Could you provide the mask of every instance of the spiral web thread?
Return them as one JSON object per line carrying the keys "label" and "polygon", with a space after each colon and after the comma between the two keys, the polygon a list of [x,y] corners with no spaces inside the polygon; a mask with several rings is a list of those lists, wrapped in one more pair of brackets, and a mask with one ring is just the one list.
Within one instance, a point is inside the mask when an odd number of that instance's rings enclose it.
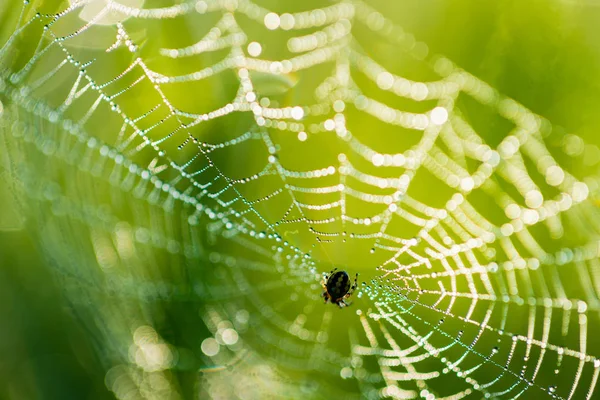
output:
{"label": "spiral web thread", "polygon": [[[466,397],[515,398],[526,395],[560,398],[591,398],[596,387],[600,363],[588,346],[588,328],[599,310],[598,215],[593,199],[597,184],[596,174],[578,180],[558,163],[573,158],[584,145],[578,136],[568,135],[562,149],[549,149],[552,124],[442,57],[428,57],[426,47],[364,2],[350,1],[302,12],[277,14],[249,1],[196,1],[156,8],[139,8],[111,1],[75,2],[57,14],[37,14],[26,3],[16,28],[0,51],[4,74],[0,88],[5,97],[4,113],[16,121],[4,141],[32,143],[49,164],[67,162],[90,179],[105,183],[137,207],[148,207],[151,224],[130,225],[118,212],[93,207],[94,198],[74,197],[73,186],[62,194],[49,174],[19,166],[27,197],[50,204],[55,215],[90,227],[90,242],[98,265],[107,272],[116,264],[130,265],[143,246],[192,261],[207,256],[214,265],[224,265],[230,278],[187,294],[163,281],[152,295],[169,299],[190,296],[210,302],[200,317],[224,347],[238,358],[249,349],[265,349],[284,369],[317,371],[327,378],[317,387],[303,387],[309,394],[324,393],[340,379],[354,382],[347,392],[370,397],[456,399]],[[354,309],[340,310],[319,305],[320,271],[327,270],[350,243],[373,254],[373,280],[361,286]],[[146,36],[160,23],[206,15],[212,27],[199,41],[178,47],[143,48],[129,31],[147,25]],[[325,66],[329,72],[314,89],[313,103],[282,106],[256,89],[258,79],[290,76]],[[187,111],[173,92],[228,72],[235,73],[236,93],[226,104],[207,112]],[[357,36],[365,28],[412,60],[428,68],[435,79],[417,82],[392,73],[365,51]],[[349,110],[378,124],[397,127],[397,135],[412,135],[416,144],[390,154],[381,143],[369,145],[376,132],[357,132],[349,128]],[[336,159],[314,158],[312,170],[294,168],[278,151],[286,145],[302,145],[323,139],[336,144]],[[240,18],[266,28],[265,35],[287,34],[290,58],[278,60],[260,59],[260,49],[239,23]],[[511,130],[494,145],[470,121],[461,99],[468,98],[509,123]],[[106,384],[122,399],[132,394],[115,383],[115,376],[126,370],[141,397],[153,397],[140,371],[167,371],[168,364],[128,356],[137,369],[110,369]],[[205,141],[194,134],[197,127],[238,114],[249,116],[249,128],[228,133],[227,140]],[[152,61],[162,57],[190,68],[189,58],[210,53],[225,54],[213,65],[181,74],[154,71]],[[117,28],[115,41],[90,55],[70,44],[111,23]],[[217,154],[239,148],[258,163],[233,172],[219,162]],[[118,275],[110,279],[111,291],[142,297],[142,279],[136,275],[131,282]],[[39,34],[40,40],[28,59],[20,64],[11,57],[22,39]],[[268,369],[261,390],[292,390],[296,385]],[[259,333],[244,342],[230,339],[231,319],[238,330],[250,319]],[[155,350],[170,351],[152,329],[144,326],[128,338],[143,350],[139,336],[153,337]],[[226,371],[204,378],[208,388],[225,390],[235,373]],[[93,66],[109,64],[113,53],[127,64],[109,80]],[[411,186],[420,179],[427,180],[435,193],[429,198],[411,194]],[[69,88],[58,102],[50,89],[57,78]],[[393,98],[418,111],[405,111],[385,103]],[[368,91],[354,80],[355,73],[372,83]],[[273,302],[262,297],[273,292],[288,294]],[[559,246],[550,250],[540,243],[543,236]],[[332,327],[337,318],[345,318],[342,333]],[[177,388],[166,383],[160,389],[175,395]],[[98,129],[97,114],[106,118],[106,125]],[[570,386],[553,385],[567,375]],[[348,346],[335,347],[341,333]],[[285,311],[303,303],[299,313]],[[222,363],[224,350],[212,357]],[[249,312],[238,307],[242,297]]]}

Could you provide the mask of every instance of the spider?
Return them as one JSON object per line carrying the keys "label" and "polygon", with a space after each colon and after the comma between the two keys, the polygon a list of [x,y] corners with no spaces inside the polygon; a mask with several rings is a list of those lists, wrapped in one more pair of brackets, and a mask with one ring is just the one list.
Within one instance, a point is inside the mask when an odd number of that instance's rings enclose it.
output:
{"label": "spider", "polygon": [[325,274],[323,281],[321,283],[324,290],[322,295],[326,304],[328,300],[342,308],[351,305],[345,302],[345,299],[349,298],[357,287],[358,272],[351,288],[350,283],[350,279],[346,271],[337,271],[336,273],[337,267],[328,274]]}

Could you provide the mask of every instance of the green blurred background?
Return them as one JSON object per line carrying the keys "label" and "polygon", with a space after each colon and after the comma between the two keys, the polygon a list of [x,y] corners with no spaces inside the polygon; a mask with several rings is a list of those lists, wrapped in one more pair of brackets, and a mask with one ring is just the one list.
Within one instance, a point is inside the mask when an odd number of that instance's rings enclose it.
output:
{"label": "green blurred background", "polygon": [[[274,349],[253,346],[257,331],[265,331],[269,314],[244,329],[238,289],[230,285],[236,273],[214,265],[229,257],[230,270],[252,258],[244,247],[221,239],[222,226],[202,219],[198,228],[185,228],[188,214],[183,206],[175,205],[169,210],[142,198],[151,196],[151,189],[137,196],[134,188],[118,189],[110,181],[110,171],[80,165],[88,159],[84,145],[71,147],[80,157],[58,159],[35,150],[36,140],[14,140],[17,120],[57,139],[63,131],[14,106],[6,91],[0,90],[0,297],[0,399],[113,399],[106,371],[128,358],[127,350],[132,334],[125,329],[136,323],[153,326],[178,357],[164,377],[182,398],[220,397],[206,388],[205,369],[215,367],[201,350],[202,340],[218,329],[207,321],[214,311],[238,321],[261,365],[280,364]],[[430,54],[442,54],[467,71],[552,122],[554,131],[545,141],[562,166],[578,178],[598,175],[600,136],[600,73],[600,3],[593,1],[485,1],[466,0],[372,1],[368,3],[428,46]],[[177,64],[154,57],[158,48],[174,48],[195,43],[218,19],[210,14],[200,21],[190,18],[159,21],[126,21],[128,30],[140,45],[139,54],[164,75],[185,74],[217,63],[225,52],[208,53]],[[229,71],[205,81],[172,85],[166,94],[182,109],[201,113],[214,109],[235,97],[237,78]],[[321,395],[336,398],[362,393],[360,383],[331,380],[318,371],[290,372],[266,374],[266,399],[278,381],[281,397],[319,397],[308,382],[328,381]],[[90,69],[101,82],[115,76],[130,63],[130,55],[121,52],[105,55],[102,50],[114,42],[116,27],[108,25],[65,44],[80,58],[106,57]],[[279,82],[268,76],[257,80],[257,90],[283,106],[311,103],[315,86],[329,73],[316,67]],[[417,80],[433,77],[426,64],[411,59],[379,35],[357,28],[356,37],[365,52],[399,74]],[[335,163],[338,143],[321,137],[300,144],[294,137],[272,133],[281,145],[280,158],[299,171],[323,166],[323,159]],[[329,251],[314,250],[313,259],[319,272],[329,270],[331,262],[362,273],[366,281],[379,263],[368,251],[371,245],[332,245]],[[283,270],[248,278],[249,284],[278,283],[279,276],[298,285],[289,290],[298,294],[300,300],[275,312],[292,321],[301,309],[308,316],[319,301],[319,286],[304,275]],[[348,121],[370,146],[400,151],[416,143],[414,136],[394,136],[396,128],[361,119],[359,113],[349,111]],[[138,243],[155,242],[156,246],[134,246],[129,261],[122,258],[123,250],[115,251],[110,277],[106,277],[95,254],[115,225],[127,237],[135,227],[145,227],[151,238],[139,240],[144,231],[135,230]],[[259,169],[268,153],[262,145],[216,155],[216,162],[229,176],[242,177]],[[1,77],[8,82],[11,73],[22,67],[36,46],[43,27],[34,25],[1,55]],[[485,142],[498,144],[508,128],[495,112],[464,100],[463,109]],[[227,116],[194,128],[201,140],[216,142],[236,137],[253,124],[251,117]],[[239,22],[250,39],[262,41],[264,59],[278,59],[290,33],[273,34],[241,16]],[[14,30],[22,2],[6,0],[0,6],[0,43],[5,42]],[[99,113],[88,124],[88,134],[111,144],[120,125]],[[51,84],[34,95],[52,105],[70,90],[69,80],[58,73]],[[280,13],[324,7],[331,2],[260,1],[256,3]],[[134,116],[158,101],[155,97],[124,97],[118,100]],[[65,3],[38,0],[27,7],[26,19],[34,16],[33,8],[49,14],[65,8]],[[279,233],[304,252],[312,251],[312,235],[294,236],[292,228]],[[434,203],[438,192],[425,177],[415,183],[417,195]],[[264,196],[281,183],[271,182],[263,185],[243,188],[250,199]],[[576,134],[586,142],[585,151],[568,153],[567,134]],[[260,210],[268,219],[277,220],[287,205],[281,203]],[[335,332],[344,332],[356,315],[335,315]],[[581,239],[566,235],[558,241],[546,240],[549,246],[572,247]],[[198,247],[169,251],[169,237]],[[81,118],[90,103],[68,109],[68,118]],[[55,30],[69,32],[78,21],[69,15]],[[260,293],[262,302],[277,303],[282,291]],[[130,157],[142,166],[153,157],[140,151]],[[589,338],[588,354],[598,354],[597,338]],[[44,61],[53,66],[64,55],[59,52]],[[155,384],[155,398],[170,397],[157,389],[165,382]],[[591,336],[598,325],[596,314],[589,322]],[[559,376],[555,381],[569,385],[572,376]],[[147,1],[146,8],[166,5],[157,1]],[[189,238],[193,229],[201,230],[200,239]],[[215,263],[208,254],[225,254]],[[578,288],[565,277],[565,286]],[[164,239],[152,237],[152,232],[163,234]],[[411,236],[400,229],[397,236]],[[157,286],[171,284],[171,291]],[[573,347],[574,338],[564,340]],[[191,155],[178,153],[183,160]]]}

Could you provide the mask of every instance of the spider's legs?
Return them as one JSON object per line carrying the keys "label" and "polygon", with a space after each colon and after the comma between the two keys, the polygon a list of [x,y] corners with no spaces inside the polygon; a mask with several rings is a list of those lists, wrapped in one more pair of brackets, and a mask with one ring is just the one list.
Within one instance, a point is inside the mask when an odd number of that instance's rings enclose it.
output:
{"label": "spider's legs", "polygon": [[358,274],[357,272],[354,280],[354,283],[351,288],[350,291],[351,294],[357,287],[358,285],[357,281],[358,279]]}
{"label": "spider's legs", "polygon": [[337,302],[338,307],[342,308],[350,306],[353,303],[346,303],[345,300],[342,299]]}
{"label": "spider's legs", "polygon": [[329,278],[337,269],[338,268],[333,268],[335,269],[331,270],[329,274],[324,274],[322,285],[325,287],[325,283],[327,282]]}

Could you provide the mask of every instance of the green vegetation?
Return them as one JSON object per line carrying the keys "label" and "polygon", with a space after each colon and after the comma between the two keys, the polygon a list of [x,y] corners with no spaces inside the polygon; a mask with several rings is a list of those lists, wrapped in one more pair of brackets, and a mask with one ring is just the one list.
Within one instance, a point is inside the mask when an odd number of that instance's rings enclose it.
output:
{"label": "green vegetation", "polygon": [[[0,373],[0,399],[341,398],[462,398],[593,398],[598,371],[600,288],[599,242],[600,88],[599,2],[589,1],[374,0],[363,2],[244,0],[175,1],[143,0],[75,2],[9,0],[0,4]],[[322,302],[321,274],[336,267],[360,275],[361,285],[345,310]]]}

